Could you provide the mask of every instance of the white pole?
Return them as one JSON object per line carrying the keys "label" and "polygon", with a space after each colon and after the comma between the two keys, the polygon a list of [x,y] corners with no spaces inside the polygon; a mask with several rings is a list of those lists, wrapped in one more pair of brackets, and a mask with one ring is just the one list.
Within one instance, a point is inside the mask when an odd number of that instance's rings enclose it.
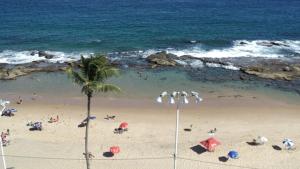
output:
{"label": "white pole", "polygon": [[180,101],[178,101],[177,105],[176,120],[176,124],[175,139],[175,146],[174,161],[174,169],[178,168],[177,167],[176,158],[177,158],[178,148],[178,134],[179,118],[179,107]]}
{"label": "white pole", "polygon": [[2,137],[0,140],[1,153],[2,157],[2,158],[4,169],[6,169],[6,165],[5,160],[3,146],[2,141]]}
{"label": "white pole", "polygon": [[[2,139],[2,138],[1,136],[0,143],[1,152],[3,164],[4,169],[6,169],[6,165],[4,153]],[[2,108],[3,107],[1,111],[1,117],[3,112],[6,108],[6,105],[4,105],[8,103],[1,104]]]}

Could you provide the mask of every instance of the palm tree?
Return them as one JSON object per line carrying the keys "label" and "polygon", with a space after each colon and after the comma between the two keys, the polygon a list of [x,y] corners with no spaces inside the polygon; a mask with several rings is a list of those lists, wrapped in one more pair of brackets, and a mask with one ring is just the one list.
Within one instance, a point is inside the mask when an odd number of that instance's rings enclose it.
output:
{"label": "palm tree", "polygon": [[90,111],[91,99],[94,93],[99,92],[120,91],[120,88],[114,85],[110,84],[106,84],[105,81],[110,77],[118,75],[118,69],[114,68],[109,62],[105,56],[90,56],[89,58],[85,58],[81,56],[80,64],[79,65],[79,69],[77,69],[72,65],[66,69],[69,76],[73,79],[73,81],[82,87],[81,92],[87,96],[87,116],[86,120],[85,143],[85,153],[86,163],[87,169],[90,169],[90,164],[89,159],[90,154],[88,150],[88,135],[89,131]]}

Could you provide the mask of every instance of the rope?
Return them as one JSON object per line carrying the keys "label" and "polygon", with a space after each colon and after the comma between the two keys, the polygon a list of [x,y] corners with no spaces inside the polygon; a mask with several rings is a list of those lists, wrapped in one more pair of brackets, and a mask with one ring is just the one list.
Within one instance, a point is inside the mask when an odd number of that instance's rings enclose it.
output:
{"label": "rope", "polygon": [[[54,157],[46,157],[30,156],[12,155],[5,155],[3,156],[5,157],[19,158],[28,159],[33,159],[50,160],[67,160],[65,161],[85,160],[84,158],[72,158]],[[164,157],[150,157],[132,158],[123,158],[105,159],[98,159],[92,158],[89,160],[100,161],[128,161],[145,160],[153,160],[166,159],[170,159],[174,157],[166,156]],[[0,155],[2,157],[3,155]]]}
{"label": "rope", "polygon": [[190,161],[202,163],[204,163],[216,165],[220,165],[234,167],[238,168],[253,169],[260,169],[258,168],[251,167],[245,166],[236,165],[230,164],[225,164],[214,162],[204,161],[196,159],[192,159],[183,157],[177,157],[177,159],[180,159]]}
{"label": "rope", "polygon": [[[56,160],[75,161],[83,161],[86,159],[82,158],[72,158],[54,157],[45,157],[31,156],[13,155],[0,155],[1,156],[15,158],[30,159],[49,160]],[[169,159],[173,159],[173,157],[171,156],[164,156],[160,157],[150,157],[132,158],[122,158],[104,159],[89,159],[92,161],[131,161],[150,160],[156,160]],[[216,162],[203,161],[201,160],[188,158],[182,157],[177,157],[177,159],[189,161],[202,163],[225,166],[233,167],[237,168],[252,169],[259,169],[259,168],[244,166],[229,164],[224,164]]]}

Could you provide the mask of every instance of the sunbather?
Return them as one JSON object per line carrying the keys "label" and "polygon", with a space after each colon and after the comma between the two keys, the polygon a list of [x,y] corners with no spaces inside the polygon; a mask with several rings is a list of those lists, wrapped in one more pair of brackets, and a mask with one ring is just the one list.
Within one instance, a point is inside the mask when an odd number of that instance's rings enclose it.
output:
{"label": "sunbather", "polygon": [[42,129],[42,122],[36,122],[34,123],[33,123],[32,127],[29,129],[30,131],[37,130],[41,131]]}
{"label": "sunbather", "polygon": [[115,117],[114,115],[112,116],[107,115],[104,119],[108,120],[112,119],[110,120],[115,120],[116,115]]}
{"label": "sunbather", "polygon": [[115,134],[121,134],[126,131],[128,131],[128,128],[115,128],[114,131]]}
{"label": "sunbather", "polygon": [[[88,152],[88,157],[89,159],[94,158],[96,157],[90,152]],[[83,153],[84,156],[86,156],[86,153]]]}
{"label": "sunbather", "polygon": [[9,117],[14,116],[14,113],[18,111],[15,109],[7,109],[3,111],[1,115],[2,116],[8,116]]}
{"label": "sunbather", "polygon": [[48,122],[51,123],[58,122],[59,121],[59,117],[58,114],[56,118],[52,118],[52,116]]}

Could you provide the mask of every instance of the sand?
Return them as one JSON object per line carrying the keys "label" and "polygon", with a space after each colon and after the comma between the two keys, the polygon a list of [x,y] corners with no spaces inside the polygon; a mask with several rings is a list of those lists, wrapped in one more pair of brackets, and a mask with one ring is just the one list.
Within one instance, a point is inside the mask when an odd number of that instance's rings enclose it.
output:
{"label": "sand", "polygon": [[[227,97],[219,97],[217,93],[208,93],[204,96],[204,101],[199,105],[192,104],[181,107],[180,117],[178,155],[178,168],[185,169],[199,168],[212,169],[252,168],[275,169],[300,169],[300,147],[294,151],[280,150],[274,150],[273,145],[283,146],[281,142],[285,138],[292,138],[296,144],[300,142],[300,118],[299,105],[258,95],[248,95],[242,94],[242,96],[224,95]],[[90,150],[96,158],[91,163],[92,168],[111,169],[162,169],[173,168],[172,154],[174,150],[175,124],[175,106],[156,104],[153,100],[145,99],[123,99],[95,97],[92,104],[92,114],[98,117],[91,122],[90,135]],[[19,109],[15,117],[0,117],[0,130],[11,129],[11,144],[4,148],[7,166],[17,169],[85,169],[85,163],[83,154],[84,148],[84,129],[76,126],[85,118],[86,104],[85,97],[58,98],[37,95],[34,101],[31,96],[23,96],[24,100],[21,106],[13,103],[9,106]],[[193,147],[198,148],[199,141],[209,138],[208,131],[214,128],[218,128],[215,137],[223,143],[213,152],[198,152],[191,149]],[[269,142],[262,146],[252,146],[246,143],[261,134],[268,138]],[[44,131],[29,131],[26,123],[30,121],[43,121]],[[129,131],[120,135],[112,133],[114,129],[123,121],[129,122]],[[231,150],[237,150],[240,154],[240,158],[236,160],[231,159],[226,162],[219,161]],[[113,157],[106,157],[102,154],[107,152],[110,146],[119,145],[122,151]],[[49,117],[55,117],[59,115],[60,119],[59,123],[48,123]],[[106,115],[116,115],[116,120],[105,120]],[[18,98],[16,94],[12,94],[6,97],[13,99]],[[183,130],[192,126],[192,132],[187,132]]]}

